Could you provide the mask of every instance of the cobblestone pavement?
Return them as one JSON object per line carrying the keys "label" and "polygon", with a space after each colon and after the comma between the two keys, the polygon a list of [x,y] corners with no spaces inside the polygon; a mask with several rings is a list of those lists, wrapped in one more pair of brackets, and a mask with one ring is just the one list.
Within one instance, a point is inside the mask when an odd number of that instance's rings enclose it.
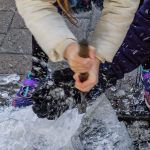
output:
{"label": "cobblestone pavement", "polygon": [[[16,10],[15,4],[14,0],[0,0],[0,73],[3,78],[6,74],[10,74],[15,73],[20,75],[24,75],[31,67],[32,39],[31,34],[26,27],[23,21]],[[136,82],[135,80],[136,76],[136,72],[132,76],[132,80],[129,75],[128,77],[119,82],[117,86],[107,91],[107,95],[111,102],[118,115],[121,119],[125,121],[126,125],[135,145],[135,150],[150,150],[150,122],[144,119],[144,115],[148,118],[149,117],[149,113],[145,106],[144,101],[142,95],[142,88],[138,88],[134,86]],[[77,29],[69,24],[68,24],[78,38],[79,39],[85,38],[89,38],[94,29],[96,21],[100,14],[95,9],[93,12],[85,13],[77,16],[81,28]],[[6,105],[8,104],[5,98],[6,95],[10,97],[15,93],[18,88],[17,84],[10,83],[5,85],[0,84],[0,101],[1,105]],[[58,69],[66,66],[66,62],[60,63],[54,63],[50,62],[49,65],[51,69]],[[137,115],[145,113],[140,119],[133,119],[137,117],[132,117],[135,112],[138,112]]]}
{"label": "cobblestone pavement", "polygon": [[26,28],[24,23],[18,14],[16,10],[16,8],[14,0],[0,0],[0,74],[13,73],[24,74],[25,72],[25,70],[30,69],[31,63],[31,51],[32,53],[31,46],[31,35],[29,31]]}

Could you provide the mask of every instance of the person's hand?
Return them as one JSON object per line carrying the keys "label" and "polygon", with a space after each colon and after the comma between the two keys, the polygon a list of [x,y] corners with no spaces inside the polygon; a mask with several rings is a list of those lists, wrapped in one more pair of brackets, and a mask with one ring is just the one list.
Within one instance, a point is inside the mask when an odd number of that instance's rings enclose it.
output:
{"label": "person's hand", "polygon": [[96,55],[95,48],[91,46],[89,46],[89,58],[83,58],[79,56],[79,45],[77,43],[73,43],[71,44],[67,47],[65,51],[64,56],[67,60],[70,67],[75,73],[81,73],[88,72],[90,71],[92,66],[93,66],[95,62],[94,62]]}
{"label": "person's hand", "polygon": [[80,82],[79,75],[79,73],[75,73],[74,77],[75,81],[75,87],[81,91],[84,92],[88,92],[98,83],[99,71],[100,59],[99,61],[96,57],[94,60],[94,64],[91,69],[88,73],[89,73],[89,77],[87,81],[83,82]]}

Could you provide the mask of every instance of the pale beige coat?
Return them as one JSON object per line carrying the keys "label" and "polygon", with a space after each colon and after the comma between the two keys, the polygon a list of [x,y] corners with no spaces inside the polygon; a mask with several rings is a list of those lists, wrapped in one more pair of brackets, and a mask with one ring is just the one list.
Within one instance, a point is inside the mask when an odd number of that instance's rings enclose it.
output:
{"label": "pale beige coat", "polygon": [[[73,34],[69,29],[66,24],[63,18],[57,11],[57,8],[52,4],[56,1],[54,0],[16,0],[17,7],[20,14],[23,18],[27,26],[36,39],[38,43],[41,47],[46,53],[52,61],[59,61],[64,59],[63,57],[64,51],[68,45],[76,40],[75,36]],[[122,43],[128,30],[130,25],[133,20],[136,11],[139,5],[140,0],[104,0],[104,8],[102,14],[96,27],[95,31],[93,35],[92,45],[97,49],[97,56],[102,62],[107,61],[111,62],[116,52]]]}

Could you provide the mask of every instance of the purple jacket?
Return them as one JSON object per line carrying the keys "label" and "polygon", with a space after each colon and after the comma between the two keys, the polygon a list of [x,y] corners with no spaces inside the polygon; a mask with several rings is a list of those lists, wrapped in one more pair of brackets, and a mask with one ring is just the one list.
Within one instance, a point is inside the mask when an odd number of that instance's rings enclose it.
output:
{"label": "purple jacket", "polygon": [[115,76],[119,79],[123,78],[125,73],[126,73],[130,72],[136,68],[140,65],[144,63],[149,57],[150,59],[150,0],[145,0],[144,2],[137,12],[128,32],[123,43],[118,51],[115,56],[111,65],[111,70]]}

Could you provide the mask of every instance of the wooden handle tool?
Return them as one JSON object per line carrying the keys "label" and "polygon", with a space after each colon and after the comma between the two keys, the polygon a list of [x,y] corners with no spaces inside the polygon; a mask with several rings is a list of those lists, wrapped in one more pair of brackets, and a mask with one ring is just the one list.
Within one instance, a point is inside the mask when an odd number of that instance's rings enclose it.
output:
{"label": "wooden handle tool", "polygon": [[[89,49],[88,45],[89,47],[87,40],[81,40],[83,41],[79,42],[80,47],[79,56],[83,58],[88,58],[89,56]],[[79,77],[81,82],[83,82],[87,80],[89,76],[89,74],[87,73],[81,73]]]}
{"label": "wooden handle tool", "polygon": [[[78,108],[78,112],[81,114],[86,112],[87,104],[86,97],[86,93],[80,92],[80,100],[77,102],[79,102],[77,106]],[[88,45],[89,47],[87,40],[81,40],[83,41],[79,42],[80,47],[79,56],[83,58],[88,58],[89,56],[89,49]],[[86,73],[81,73],[79,76],[79,78],[81,82],[85,82],[88,78],[89,77],[89,73],[85,72]]]}

